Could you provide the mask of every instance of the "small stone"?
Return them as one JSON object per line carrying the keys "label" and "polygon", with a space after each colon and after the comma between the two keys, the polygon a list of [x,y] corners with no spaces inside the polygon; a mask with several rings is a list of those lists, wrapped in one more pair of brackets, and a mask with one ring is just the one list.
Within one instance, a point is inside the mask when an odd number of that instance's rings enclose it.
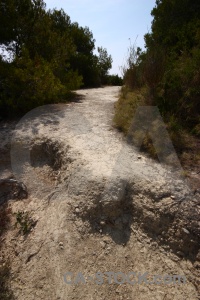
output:
{"label": "small stone", "polygon": [[100,225],[103,226],[106,224],[105,221],[100,221]]}
{"label": "small stone", "polygon": [[79,213],[81,211],[79,210],[81,209],[77,208],[75,209],[76,213]]}
{"label": "small stone", "polygon": [[182,228],[182,229],[186,234],[190,234],[190,233],[186,228]]}
{"label": "small stone", "polygon": [[170,255],[170,257],[172,261],[176,262],[180,261],[180,258],[174,255],[174,256],[171,257]]}
{"label": "small stone", "polygon": [[108,238],[107,236],[103,238],[103,241],[108,244],[110,241],[109,236]]}
{"label": "small stone", "polygon": [[175,197],[176,196],[171,195],[171,199],[173,199],[174,201]]}
{"label": "small stone", "polygon": [[106,246],[106,242],[105,244],[102,240],[100,243],[103,248],[107,247]]}
{"label": "small stone", "polygon": [[157,243],[156,242],[152,242],[152,244],[150,244],[154,247],[157,247]]}
{"label": "small stone", "polygon": [[180,251],[179,251],[176,253],[180,256],[184,257],[184,253]]}
{"label": "small stone", "polygon": [[63,246],[63,242],[61,242],[60,241],[59,246]]}

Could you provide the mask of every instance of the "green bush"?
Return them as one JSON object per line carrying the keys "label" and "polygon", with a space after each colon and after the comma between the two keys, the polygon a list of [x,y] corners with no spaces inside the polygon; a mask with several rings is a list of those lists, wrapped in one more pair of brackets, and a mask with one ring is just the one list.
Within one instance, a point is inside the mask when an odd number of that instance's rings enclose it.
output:
{"label": "green bush", "polygon": [[43,0],[35,1],[29,0],[17,1],[11,0],[7,1],[3,0],[0,6],[0,47],[6,50],[10,57],[0,55],[0,118],[21,115],[38,106],[65,101],[69,99],[70,92],[83,86],[100,86],[112,65],[112,59],[105,48],[98,47],[98,56],[93,53],[95,46],[95,40],[92,33],[88,27],[83,28],[77,23],[71,23],[70,17],[61,9],[46,10],[46,5]]}
{"label": "green bush", "polygon": [[114,86],[122,86],[123,84],[123,79],[121,77],[120,78],[118,74],[114,75],[107,75],[106,79],[106,83],[109,85]]}
{"label": "green bush", "polygon": [[170,64],[170,66],[164,75],[163,79],[159,86],[157,95],[156,99],[156,103],[167,120],[173,115],[182,126],[195,134],[195,128],[198,128],[200,121],[199,113],[200,109],[200,104],[199,100],[200,94],[200,49],[196,48],[192,49],[191,53],[183,53],[179,58],[179,59]]}
{"label": "green bush", "polygon": [[36,223],[31,217],[29,212],[19,211],[16,214],[16,221],[15,225],[16,227],[19,226],[19,229],[21,233],[25,235],[28,234],[35,225]]}
{"label": "green bush", "polygon": [[81,77],[75,72],[71,71],[66,74],[65,81],[65,86],[60,82],[59,78],[54,75],[51,64],[40,57],[35,57],[33,60],[26,56],[16,59],[11,65],[7,65],[10,70],[5,77],[1,72],[1,84],[0,107],[1,113],[5,115],[12,116],[12,115],[25,113],[35,107],[47,104],[65,101],[66,98],[70,90],[77,89],[82,84]]}
{"label": "green bush", "polygon": [[[187,0],[157,0],[155,8],[152,11],[153,20],[152,25],[152,32],[145,35],[146,49],[144,52],[132,46],[128,49],[127,65],[124,69],[124,82],[127,87],[133,91],[137,90],[142,87],[147,87],[147,92],[145,99],[145,105],[157,105],[166,123],[171,124],[171,117],[174,119],[173,123],[185,130],[198,136],[200,135],[200,100],[200,41],[200,13],[198,0],[191,1]],[[180,132],[169,126],[171,132],[174,137],[177,131],[177,138]]]}

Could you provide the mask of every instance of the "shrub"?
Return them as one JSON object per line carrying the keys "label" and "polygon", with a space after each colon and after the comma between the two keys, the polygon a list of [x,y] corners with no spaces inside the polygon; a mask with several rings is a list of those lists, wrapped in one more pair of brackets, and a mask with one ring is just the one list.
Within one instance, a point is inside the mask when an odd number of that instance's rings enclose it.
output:
{"label": "shrub", "polygon": [[14,297],[12,291],[11,292],[9,284],[10,270],[10,266],[8,262],[4,262],[1,266],[0,264],[0,299],[5,300],[10,300],[14,299]]}
{"label": "shrub", "polygon": [[117,86],[122,86],[123,84],[123,80],[120,76],[119,78],[119,75],[107,75],[106,80],[106,81],[108,85]]}
{"label": "shrub", "polygon": [[35,226],[35,222],[31,217],[29,212],[19,211],[16,214],[16,221],[15,226],[19,226],[19,228],[20,232],[24,234],[24,235],[29,233],[34,226]]}
{"label": "shrub", "polygon": [[8,225],[10,221],[11,211],[11,209],[7,207],[7,204],[4,204],[0,206],[0,236],[4,233],[7,228]]}
{"label": "shrub", "polygon": [[33,59],[29,59],[26,54],[25,56],[16,59],[9,67],[12,71],[7,74],[3,77],[1,72],[1,90],[0,103],[1,113],[3,113],[11,116],[17,114],[22,114],[38,106],[42,106],[42,105],[64,101],[70,90],[80,87],[81,83],[81,77],[75,72],[71,71],[66,74],[65,81],[65,85],[62,84],[58,77],[54,76],[52,65],[40,57],[36,57]]}

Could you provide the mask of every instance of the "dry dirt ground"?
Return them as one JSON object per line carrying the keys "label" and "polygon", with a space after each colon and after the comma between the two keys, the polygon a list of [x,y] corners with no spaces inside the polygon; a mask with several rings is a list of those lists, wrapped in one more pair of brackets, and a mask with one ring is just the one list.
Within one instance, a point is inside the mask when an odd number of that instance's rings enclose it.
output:
{"label": "dry dirt ground", "polygon": [[[103,88],[78,91],[77,101],[70,104],[50,105],[38,108],[29,113],[19,121],[2,124],[0,132],[1,147],[0,170],[1,179],[13,178],[25,185],[15,187],[21,200],[13,199],[12,181],[2,182],[0,186],[0,202],[7,202],[12,211],[12,220],[7,232],[1,238],[1,261],[9,257],[11,264],[11,288],[17,300],[43,299],[47,300],[84,299],[104,299],[115,300],[122,299],[191,300],[200,299],[199,288],[200,283],[199,218],[200,211],[199,190],[191,191],[189,183],[175,171],[142,155],[134,147],[127,143],[124,137],[112,127],[114,104],[117,100],[119,87],[107,87]],[[15,226],[16,214],[19,218],[19,212],[25,212],[29,216],[22,225]],[[177,280],[172,283],[173,275],[185,276],[186,282]],[[105,272],[114,272],[109,282]],[[27,187],[28,195],[19,192]],[[158,282],[154,281],[156,275],[160,276]],[[31,232],[24,226],[32,226]],[[72,276],[65,276],[66,272],[71,272]],[[97,272],[103,273],[103,277],[97,276]],[[147,280],[139,275],[147,274]],[[116,272],[122,272],[121,276]],[[19,229],[24,229],[24,233]]]}

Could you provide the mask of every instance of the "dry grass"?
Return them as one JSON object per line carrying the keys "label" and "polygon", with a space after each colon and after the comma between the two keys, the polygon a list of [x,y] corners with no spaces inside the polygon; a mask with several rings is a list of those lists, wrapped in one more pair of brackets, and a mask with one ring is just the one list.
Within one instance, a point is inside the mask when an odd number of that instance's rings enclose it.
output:
{"label": "dry grass", "polygon": [[144,89],[145,88],[132,91],[130,91],[127,87],[123,86],[121,90],[119,99],[115,106],[114,126],[120,130],[127,134],[131,124],[134,115],[136,111],[138,106],[143,105],[144,105],[145,101],[145,94],[146,90]]}
{"label": "dry grass", "polygon": [[[167,121],[165,119],[166,128],[182,165],[187,168],[194,167],[200,163],[200,143],[199,139],[195,137],[182,128],[177,122],[176,118],[174,116],[170,116]],[[114,126],[127,135],[134,115],[136,111],[138,106],[146,105],[150,105],[149,100],[148,88],[135,89],[134,91],[129,90],[127,87],[123,86],[120,94],[119,99],[115,106]],[[157,153],[153,145],[150,137],[147,133],[144,139],[141,147],[141,151],[148,153],[152,158],[157,159]]]}
{"label": "dry grass", "polygon": [[[10,266],[8,261],[3,259],[0,263],[0,299],[5,300],[10,300],[14,299],[14,297],[9,285],[10,271]],[[6,202],[5,204],[1,205],[0,208],[0,238],[6,231],[10,223],[11,218],[11,214],[12,212],[10,208],[9,209]],[[2,244],[2,242],[0,245],[1,248]]]}

